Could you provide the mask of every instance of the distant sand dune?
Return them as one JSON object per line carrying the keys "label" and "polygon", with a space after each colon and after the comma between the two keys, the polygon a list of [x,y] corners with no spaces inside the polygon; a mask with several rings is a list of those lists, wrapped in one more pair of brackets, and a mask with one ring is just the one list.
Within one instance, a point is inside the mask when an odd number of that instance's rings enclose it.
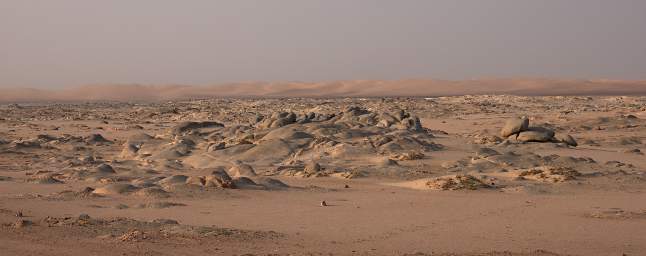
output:
{"label": "distant sand dune", "polygon": [[236,83],[202,86],[176,85],[141,85],[137,84],[99,85],[93,85],[74,88],[54,90],[48,90],[25,88],[0,88],[0,102],[82,101],[112,100],[121,101],[149,101],[179,99],[218,97],[372,97],[395,96],[446,96],[472,94],[505,94],[535,96],[566,95],[646,95],[646,81],[584,80],[530,79],[482,79],[457,81],[443,80],[414,80],[380,81],[362,80],[309,83],[305,82],[254,82]]}

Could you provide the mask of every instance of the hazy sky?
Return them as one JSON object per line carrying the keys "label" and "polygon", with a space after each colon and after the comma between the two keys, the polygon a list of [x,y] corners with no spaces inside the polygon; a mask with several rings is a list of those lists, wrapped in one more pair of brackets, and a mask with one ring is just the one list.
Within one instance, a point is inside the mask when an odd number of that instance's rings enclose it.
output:
{"label": "hazy sky", "polygon": [[237,81],[315,81],[353,79],[386,79],[419,78],[464,79],[487,77],[525,77],[646,79],[646,0],[417,0],[259,0],[255,1],[235,0],[173,0],[112,0],[106,1],[72,0],[39,1],[25,0],[0,0],[0,86],[26,86],[41,87],[106,83],[163,83],[204,84]]}

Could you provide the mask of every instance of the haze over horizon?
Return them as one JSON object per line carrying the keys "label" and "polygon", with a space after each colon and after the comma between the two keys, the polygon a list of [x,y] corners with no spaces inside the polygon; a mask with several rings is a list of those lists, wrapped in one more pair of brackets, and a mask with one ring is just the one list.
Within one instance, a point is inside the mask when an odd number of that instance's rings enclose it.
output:
{"label": "haze over horizon", "polygon": [[56,88],[92,84],[188,84],[200,85],[242,81],[285,81],[388,80],[419,78],[462,80],[485,77],[527,77],[581,79],[646,80],[646,36],[643,32],[646,21],[646,1],[630,0],[525,1],[515,0],[480,1],[384,1],[192,1],[188,2],[151,0],[90,2],[81,0],[39,1],[2,0],[0,19],[0,87]]}

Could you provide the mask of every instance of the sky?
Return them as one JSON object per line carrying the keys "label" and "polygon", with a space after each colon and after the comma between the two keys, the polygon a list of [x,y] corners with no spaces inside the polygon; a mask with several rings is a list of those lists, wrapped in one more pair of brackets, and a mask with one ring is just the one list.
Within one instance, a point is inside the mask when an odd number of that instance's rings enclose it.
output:
{"label": "sky", "polygon": [[646,0],[344,0],[116,0],[104,1],[70,0],[43,1],[29,0],[0,0],[0,87],[29,87],[46,88],[113,83],[166,84],[209,84],[243,81],[323,81],[364,79],[389,80],[416,78],[450,79],[505,78],[522,77],[541,78],[646,80]]}

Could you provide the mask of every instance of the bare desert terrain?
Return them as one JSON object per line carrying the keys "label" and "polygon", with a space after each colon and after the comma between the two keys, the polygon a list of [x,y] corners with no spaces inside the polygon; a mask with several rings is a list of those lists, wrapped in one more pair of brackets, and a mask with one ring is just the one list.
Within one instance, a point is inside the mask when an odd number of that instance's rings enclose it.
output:
{"label": "bare desert terrain", "polygon": [[[200,100],[138,101],[94,101],[86,103],[49,103],[44,101],[63,99],[45,95],[36,103],[0,104],[0,255],[542,255],[646,255],[646,106],[646,96],[605,96],[602,89],[587,96],[523,96],[490,95],[419,98],[381,97],[378,85],[364,98],[338,98],[334,93],[353,96],[341,85],[312,86],[320,98],[272,98],[216,98]],[[416,93],[414,83],[401,89],[402,96]],[[564,94],[556,83],[552,88],[553,95]],[[251,97],[281,95],[279,90]],[[88,91],[86,100],[102,97]],[[644,85],[636,82],[631,89],[644,90]],[[524,90],[531,95],[532,83],[527,83]]]}

